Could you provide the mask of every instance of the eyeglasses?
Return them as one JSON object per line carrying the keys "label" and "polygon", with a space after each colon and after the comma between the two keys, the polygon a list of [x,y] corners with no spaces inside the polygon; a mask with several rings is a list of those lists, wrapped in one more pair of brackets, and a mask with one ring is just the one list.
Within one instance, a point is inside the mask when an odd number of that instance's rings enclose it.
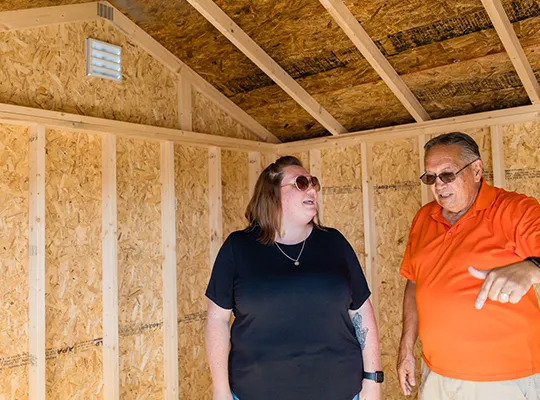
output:
{"label": "eyeglasses", "polygon": [[435,174],[431,174],[425,173],[419,178],[423,183],[427,185],[431,185],[435,184],[437,178],[439,178],[443,183],[447,184],[452,182],[456,179],[458,174],[460,173],[473,163],[480,159],[475,159],[477,160],[472,161],[456,172],[443,172],[439,175]]}
{"label": "eyeglasses", "polygon": [[293,183],[286,184],[281,186],[281,187],[286,186],[291,186],[289,185],[295,186],[297,190],[302,191],[307,191],[311,185],[315,190],[316,191],[320,191],[321,187],[318,178],[314,176],[308,177],[302,175],[298,175],[295,179]]}

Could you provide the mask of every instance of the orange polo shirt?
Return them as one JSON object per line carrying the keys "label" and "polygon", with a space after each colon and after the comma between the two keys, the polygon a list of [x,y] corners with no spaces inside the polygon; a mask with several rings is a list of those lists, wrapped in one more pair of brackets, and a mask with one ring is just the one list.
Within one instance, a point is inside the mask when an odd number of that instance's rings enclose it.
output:
{"label": "orange polo shirt", "polygon": [[522,378],[540,372],[540,309],[534,288],[530,289],[518,304],[494,302],[488,299],[481,311],[475,308],[475,301],[483,281],[472,277],[468,271],[469,265],[481,270],[498,267],[521,261],[530,256],[540,256],[540,205],[536,199],[487,185],[484,180],[474,205],[451,227],[442,214],[442,208],[434,201],[422,207],[414,218],[400,273],[406,278],[416,283],[416,297],[419,320],[419,333],[423,348],[423,357],[430,370],[450,378],[475,381],[496,381]]}

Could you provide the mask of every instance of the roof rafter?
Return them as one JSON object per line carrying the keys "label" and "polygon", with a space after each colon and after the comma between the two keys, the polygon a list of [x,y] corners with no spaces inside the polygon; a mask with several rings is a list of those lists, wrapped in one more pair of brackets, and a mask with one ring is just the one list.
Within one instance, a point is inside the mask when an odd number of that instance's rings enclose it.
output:
{"label": "roof rafter", "polygon": [[186,0],[201,14],[229,40],[277,84],[312,116],[332,134],[335,135],[347,132],[347,130],[282,68],[259,46],[230,18],[211,0]]}
{"label": "roof rafter", "polygon": [[369,63],[399,100],[414,118],[418,123],[432,119],[409,88],[377,47],[364,29],[346,6],[341,0],[319,0]]}
{"label": "roof rafter", "polygon": [[536,104],[540,103],[540,87],[529,62],[526,56],[517,36],[500,0],[482,0],[483,5],[486,10],[503,45],[532,103]]}

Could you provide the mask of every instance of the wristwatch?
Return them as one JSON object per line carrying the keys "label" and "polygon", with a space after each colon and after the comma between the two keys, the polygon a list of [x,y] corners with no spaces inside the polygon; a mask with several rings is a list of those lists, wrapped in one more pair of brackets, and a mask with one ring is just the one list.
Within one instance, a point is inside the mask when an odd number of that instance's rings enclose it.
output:
{"label": "wristwatch", "polygon": [[540,268],[540,258],[536,257],[528,257],[526,260],[531,262],[539,268]]}
{"label": "wristwatch", "polygon": [[376,371],[374,372],[364,372],[363,374],[363,378],[366,379],[373,380],[378,383],[382,383],[384,380],[384,372],[382,371]]}

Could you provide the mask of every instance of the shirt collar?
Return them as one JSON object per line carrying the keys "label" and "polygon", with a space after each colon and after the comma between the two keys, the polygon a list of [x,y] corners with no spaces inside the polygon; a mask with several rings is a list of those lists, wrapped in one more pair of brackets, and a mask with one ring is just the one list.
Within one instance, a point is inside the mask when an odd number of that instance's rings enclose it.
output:
{"label": "shirt collar", "polygon": [[[482,180],[478,195],[472,207],[475,211],[479,211],[484,210],[491,206],[494,202],[496,198],[497,193],[496,189],[492,186],[488,185],[484,177]],[[442,207],[435,201],[433,201],[434,206],[431,215],[436,221],[448,224],[447,220],[446,220],[442,214]],[[470,210],[465,214],[469,214]]]}
{"label": "shirt collar", "polygon": [[482,178],[481,188],[477,197],[474,204],[475,210],[479,211],[484,210],[491,206],[494,202],[496,198],[497,194],[497,190],[492,186],[488,185],[485,179],[486,178]]}

